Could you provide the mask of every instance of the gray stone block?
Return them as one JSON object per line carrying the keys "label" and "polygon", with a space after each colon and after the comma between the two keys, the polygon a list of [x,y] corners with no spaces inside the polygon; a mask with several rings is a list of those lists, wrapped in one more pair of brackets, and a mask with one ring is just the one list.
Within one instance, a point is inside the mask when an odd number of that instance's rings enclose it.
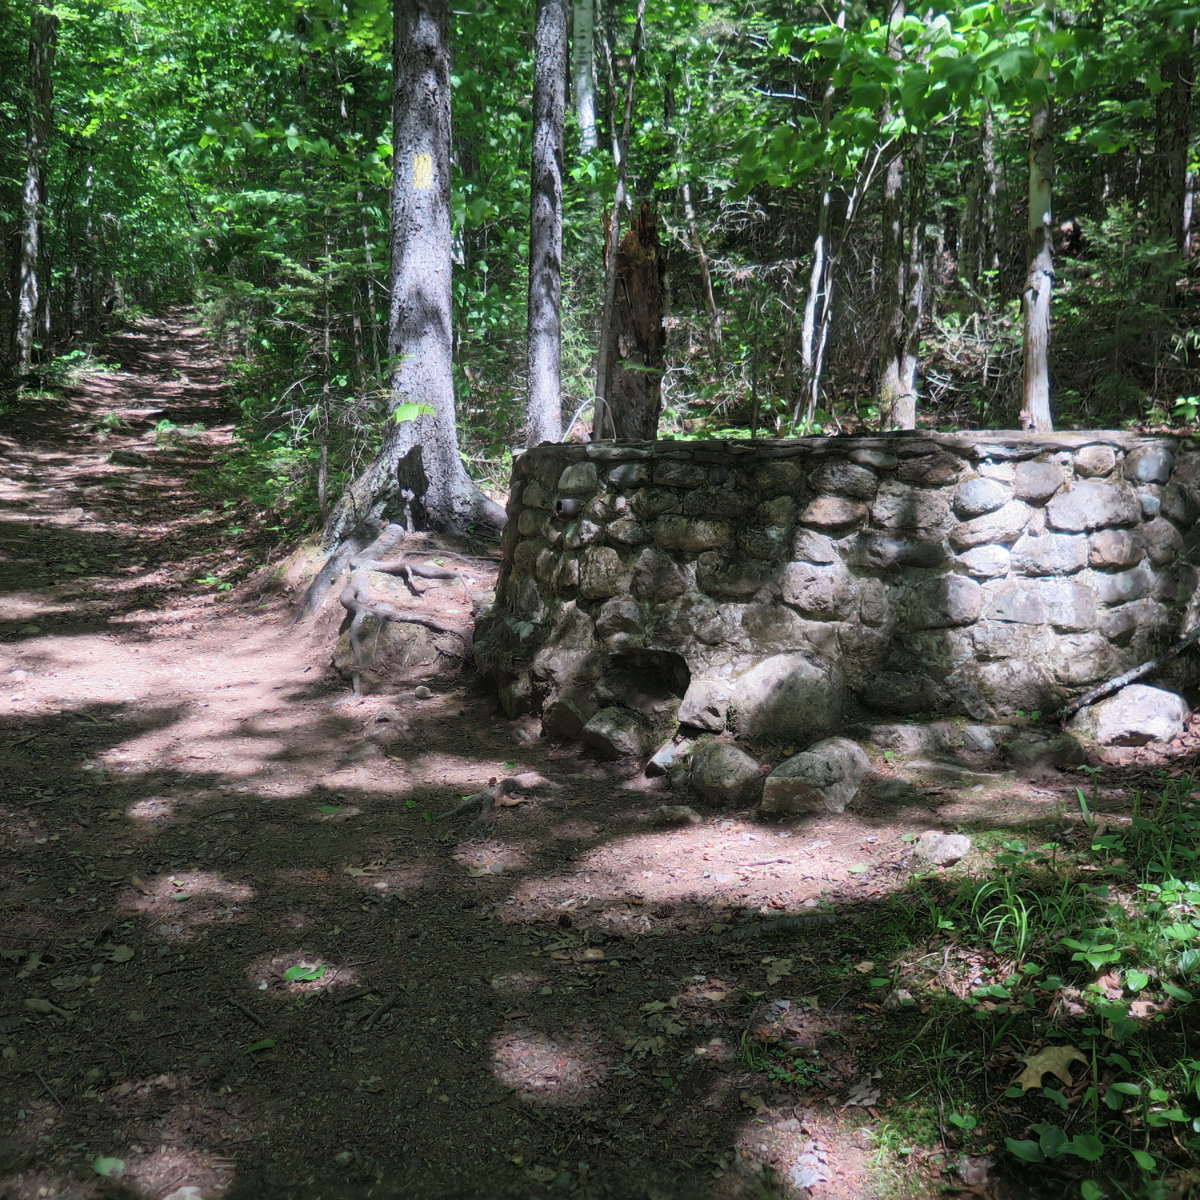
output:
{"label": "gray stone block", "polygon": [[949,866],[961,860],[970,851],[972,844],[970,838],[965,835],[948,833],[937,831],[927,831],[920,836],[914,845],[912,854],[914,865],[919,867],[932,866]]}
{"label": "gray stone block", "polygon": [[1111,473],[1116,463],[1116,452],[1111,446],[1096,444],[1080,448],[1073,457],[1073,464],[1076,474],[1081,478],[1103,477]]}
{"label": "gray stone block", "polygon": [[971,576],[980,579],[989,579],[1007,575],[1011,564],[1011,555],[1009,550],[1002,546],[983,545],[971,549],[960,555],[958,560],[966,569]]}
{"label": "gray stone block", "polygon": [[697,561],[697,585],[710,595],[720,597],[747,598],[752,596],[775,574],[775,569],[760,560],[732,561],[717,552],[709,551],[701,554]]}
{"label": "gray stone block", "polygon": [[1026,533],[1017,540],[1011,551],[1013,570],[1025,575],[1065,575],[1077,572],[1087,565],[1089,552],[1088,539],[1082,535],[1046,533],[1036,536]]}
{"label": "gray stone block", "polygon": [[1029,524],[1032,510],[1022,501],[1012,500],[995,511],[954,526],[949,530],[949,541],[956,551],[961,551],[984,544],[995,544],[1012,545]]}
{"label": "gray stone block", "polygon": [[1031,461],[1017,464],[1013,474],[1013,492],[1017,498],[1037,504],[1041,504],[1050,499],[1065,483],[1065,474],[1061,466],[1056,463],[1048,461]]}
{"label": "gray stone block", "polygon": [[835,728],[841,720],[844,687],[840,672],[830,664],[816,662],[802,654],[776,654],[760,662],[736,680],[733,687],[731,720],[740,735],[753,739],[775,739],[788,741]]}
{"label": "gray stone block", "polygon": [[710,802],[739,805],[752,803],[758,799],[761,786],[760,769],[757,761],[738,747],[718,741],[710,741],[696,749],[692,756],[690,780],[692,787],[701,797]]}
{"label": "gray stone block", "polygon": [[897,476],[901,481],[927,487],[940,487],[958,478],[966,468],[964,462],[955,454],[939,451],[935,453],[909,458],[898,467]]}
{"label": "gray stone block", "polygon": [[854,597],[853,578],[847,569],[839,563],[824,565],[799,562],[786,564],[781,581],[781,593],[784,601],[793,605],[807,616],[843,619],[849,616]]}
{"label": "gray stone block", "polygon": [[1161,517],[1156,517],[1142,527],[1141,532],[1147,555],[1154,566],[1163,566],[1173,561],[1180,554],[1183,543],[1183,537],[1171,522]]}
{"label": "gray stone block", "polygon": [[603,758],[611,760],[642,755],[646,749],[650,732],[640,717],[629,710],[613,706],[602,709],[593,715],[584,725],[580,735],[581,740]]}
{"label": "gray stone block", "polygon": [[1136,494],[1127,484],[1102,482],[1094,479],[1085,479],[1076,483],[1052,498],[1046,506],[1047,520],[1052,529],[1067,532],[1079,532],[1111,527],[1134,525],[1141,518],[1141,506]]}
{"label": "gray stone block", "polygon": [[1188,712],[1185,702],[1179,695],[1163,689],[1135,683],[1123,688],[1117,693],[1076,714],[1068,728],[1094,737],[1103,745],[1143,745],[1153,741],[1166,742],[1182,733]]}
{"label": "gray stone block", "polygon": [[887,530],[910,529],[938,533],[951,521],[949,497],[941,490],[928,490],[906,484],[897,480],[886,480],[881,485],[871,509],[871,519],[876,526]]}
{"label": "gray stone block", "polygon": [[656,520],[654,536],[656,544],[665,549],[672,549],[691,554],[710,549],[721,549],[730,543],[730,530],[727,522],[671,515],[663,515]]}
{"label": "gray stone block", "polygon": [[725,729],[731,688],[724,681],[708,678],[693,678],[689,684],[678,711],[677,718],[680,724],[719,733]]}
{"label": "gray stone block", "polygon": [[1155,574],[1146,566],[1140,565],[1132,569],[1112,574],[1096,572],[1091,577],[1091,587],[1096,599],[1106,604],[1122,604],[1151,594],[1155,585]]}
{"label": "gray stone block", "polygon": [[1174,456],[1166,446],[1158,444],[1137,446],[1128,453],[1123,465],[1123,473],[1126,479],[1141,483],[1165,483],[1169,480],[1175,464]]}
{"label": "gray stone block", "polygon": [[973,518],[999,509],[1013,497],[1013,490],[1000,481],[980,476],[976,476],[959,483],[954,493],[953,508],[956,515],[964,519]]}
{"label": "gray stone block", "polygon": [[632,591],[637,598],[652,603],[664,603],[679,597],[687,590],[688,582],[686,571],[667,554],[654,548],[647,547],[640,552],[632,567]]}
{"label": "gray stone block", "polygon": [[1089,539],[1089,565],[1101,569],[1124,568],[1132,566],[1143,558],[1146,548],[1145,541],[1140,531],[1123,529],[1106,529],[1095,532]]}
{"label": "gray stone block", "polygon": [[867,509],[864,504],[838,496],[820,496],[808,504],[798,518],[800,523],[820,529],[841,532],[845,532],[861,524],[867,515]]}
{"label": "gray stone block", "polygon": [[870,767],[869,758],[857,743],[845,737],[832,737],[817,742],[804,752],[785,761],[769,775],[763,786],[763,797],[760,811],[765,815],[840,813],[854,800]]}
{"label": "gray stone block", "polygon": [[801,529],[796,531],[792,542],[791,557],[796,560],[817,564],[827,564],[839,561],[839,555],[836,542],[828,536],[809,529]]}
{"label": "gray stone block", "polygon": [[560,493],[569,494],[593,493],[598,487],[598,472],[595,462],[580,462],[568,465],[561,472],[557,481],[557,488]]}
{"label": "gray stone block", "polygon": [[832,493],[863,501],[873,500],[878,487],[878,477],[870,470],[854,463],[834,460],[823,464],[810,474],[810,484],[818,494]]}

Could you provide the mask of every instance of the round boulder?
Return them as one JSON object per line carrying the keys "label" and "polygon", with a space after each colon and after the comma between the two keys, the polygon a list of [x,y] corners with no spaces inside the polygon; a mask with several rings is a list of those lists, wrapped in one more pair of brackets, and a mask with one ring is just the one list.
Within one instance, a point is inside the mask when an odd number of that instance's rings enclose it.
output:
{"label": "round boulder", "polygon": [[1162,689],[1135,683],[1123,688],[1113,696],[1103,700],[1076,715],[1070,723],[1071,731],[1090,735],[1103,745],[1128,746],[1144,745],[1153,741],[1166,742],[1183,732],[1188,707],[1179,695]]}
{"label": "round boulder", "polygon": [[760,789],[759,765],[755,759],[737,747],[724,742],[710,741],[695,751],[692,757],[691,784],[700,796],[709,802],[740,804],[751,803],[757,799]]}
{"label": "round boulder", "polygon": [[817,742],[804,752],[785,761],[769,775],[764,784],[761,811],[764,815],[807,814],[826,812],[841,813],[855,797],[870,766],[868,756],[856,742],[842,737],[832,737]]}

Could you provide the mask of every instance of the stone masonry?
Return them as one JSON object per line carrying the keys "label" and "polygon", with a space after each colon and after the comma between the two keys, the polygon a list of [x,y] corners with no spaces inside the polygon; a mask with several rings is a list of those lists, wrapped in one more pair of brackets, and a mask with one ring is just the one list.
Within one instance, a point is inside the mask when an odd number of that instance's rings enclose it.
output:
{"label": "stone masonry", "polygon": [[553,736],[579,737],[599,712],[651,737],[683,726],[784,742],[836,733],[850,721],[940,715],[987,721],[1034,710],[1051,711],[1089,687],[1150,657],[1195,624],[1200,502],[1200,442],[1110,433],[1031,434],[980,432],[741,442],[545,444],[516,462],[496,602],[477,624],[476,662],[510,717],[533,710]]}

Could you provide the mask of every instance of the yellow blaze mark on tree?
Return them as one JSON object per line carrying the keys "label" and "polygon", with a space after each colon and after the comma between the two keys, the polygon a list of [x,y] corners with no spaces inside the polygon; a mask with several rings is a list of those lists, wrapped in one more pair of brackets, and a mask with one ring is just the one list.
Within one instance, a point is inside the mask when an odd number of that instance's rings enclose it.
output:
{"label": "yellow blaze mark on tree", "polygon": [[415,153],[413,157],[413,187],[418,190],[427,190],[433,186],[433,159],[431,154],[423,153]]}

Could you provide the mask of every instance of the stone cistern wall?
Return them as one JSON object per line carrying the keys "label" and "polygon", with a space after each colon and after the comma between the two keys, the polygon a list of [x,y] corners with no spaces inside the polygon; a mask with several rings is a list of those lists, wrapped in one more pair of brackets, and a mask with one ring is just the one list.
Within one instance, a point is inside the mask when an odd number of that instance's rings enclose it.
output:
{"label": "stone cistern wall", "polygon": [[939,715],[993,721],[1022,711],[1050,711],[1095,684],[1145,660],[1193,626],[1200,539],[1200,441],[1106,433],[921,433],[748,442],[546,444],[526,452],[516,463],[495,606],[478,621],[476,661],[509,715],[538,712],[549,735],[584,738],[598,714],[624,728],[630,750],[644,749],[675,724],[753,738],[796,739],[836,731],[852,721]]}

